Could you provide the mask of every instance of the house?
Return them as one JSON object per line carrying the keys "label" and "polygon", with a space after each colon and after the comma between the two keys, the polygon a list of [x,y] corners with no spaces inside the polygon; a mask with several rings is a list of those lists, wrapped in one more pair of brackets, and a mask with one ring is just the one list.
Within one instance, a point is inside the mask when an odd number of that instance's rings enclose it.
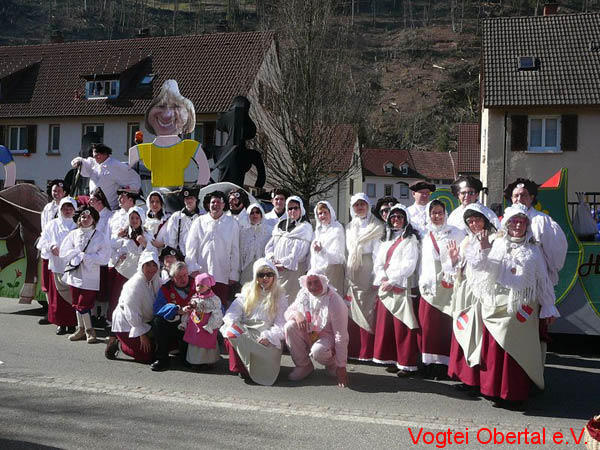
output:
{"label": "house", "polygon": [[456,157],[456,161],[458,175],[470,175],[479,178],[480,168],[480,128],[479,123],[461,123],[458,127],[458,149]]}
{"label": "house", "polygon": [[[113,149],[113,155],[122,160],[127,161],[127,149],[133,145],[135,132],[141,129],[146,143],[154,138],[144,127],[144,115],[151,101],[167,78],[177,80],[182,93],[195,104],[197,125],[191,136],[204,145],[223,142],[225,138],[215,127],[218,114],[227,110],[235,95],[246,95],[255,109],[260,107],[257,97],[259,78],[270,78],[269,70],[277,66],[276,45],[273,32],[250,32],[245,33],[219,33],[203,35],[157,37],[117,40],[57,43],[38,45],[0,47],[0,144],[6,145],[15,156],[18,178],[44,187],[48,179],[64,176],[73,157],[86,150],[91,141],[103,142]],[[186,170],[186,181],[194,180],[193,168]]]}
{"label": "house", "polygon": [[561,167],[568,168],[573,176],[569,178],[570,199],[575,200],[575,191],[598,191],[598,131],[600,127],[600,46],[598,31],[600,27],[600,14],[594,13],[560,15],[552,8],[545,8],[544,16],[497,18],[483,21],[481,80],[481,181],[490,189],[486,203],[502,202],[502,189],[517,177],[528,177],[541,184]]}
{"label": "house", "polygon": [[408,187],[412,182],[419,180],[428,180],[432,182],[438,187],[446,187],[455,179],[453,156],[447,153],[410,150],[388,149],[381,149],[369,148],[362,151],[363,176],[363,185],[364,191],[373,203],[380,197],[391,195],[397,198],[402,204],[409,205],[414,202]]}

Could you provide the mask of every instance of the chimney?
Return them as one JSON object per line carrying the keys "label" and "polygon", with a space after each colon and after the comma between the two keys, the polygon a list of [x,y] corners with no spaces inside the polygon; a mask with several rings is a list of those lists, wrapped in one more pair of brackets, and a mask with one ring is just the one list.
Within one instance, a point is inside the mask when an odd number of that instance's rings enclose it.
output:
{"label": "chimney", "polygon": [[61,31],[57,30],[52,33],[50,37],[50,43],[63,43],[64,41],[64,37]]}
{"label": "chimney", "polygon": [[558,7],[559,7],[558,3],[546,3],[543,8],[543,16],[545,16],[556,15],[558,11]]}

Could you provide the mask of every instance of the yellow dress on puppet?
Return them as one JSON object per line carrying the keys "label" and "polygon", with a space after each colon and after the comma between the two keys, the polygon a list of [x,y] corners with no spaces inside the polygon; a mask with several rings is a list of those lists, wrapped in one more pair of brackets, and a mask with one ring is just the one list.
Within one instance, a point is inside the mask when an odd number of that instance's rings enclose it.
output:
{"label": "yellow dress on puppet", "polygon": [[151,172],[151,183],[153,187],[161,187],[180,186],[184,184],[184,172],[190,161],[196,153],[200,144],[196,141],[187,139],[170,146],[163,147],[150,143],[137,144],[139,156],[145,165]]}

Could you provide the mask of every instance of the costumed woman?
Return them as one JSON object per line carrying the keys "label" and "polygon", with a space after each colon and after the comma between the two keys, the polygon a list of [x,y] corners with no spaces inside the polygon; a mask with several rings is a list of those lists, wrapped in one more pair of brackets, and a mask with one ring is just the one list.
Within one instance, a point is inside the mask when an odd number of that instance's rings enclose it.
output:
{"label": "costumed woman", "polygon": [[146,218],[143,225],[144,229],[153,237],[150,242],[158,251],[165,246],[168,239],[166,226],[169,216],[165,211],[164,206],[164,196],[158,191],[152,191],[148,196],[146,200],[147,210]]}
{"label": "costumed woman", "polygon": [[433,378],[442,379],[447,376],[447,368],[449,360],[452,331],[452,302],[454,271],[451,260],[448,254],[448,244],[452,242],[459,244],[464,237],[463,232],[446,223],[446,212],[444,203],[439,200],[433,200],[426,205],[426,233],[422,236],[421,261],[419,268],[419,288],[421,296],[418,311],[420,328],[419,345],[425,375]]}
{"label": "costumed woman", "polygon": [[95,330],[92,325],[91,318],[91,312],[95,305],[96,296],[100,286],[100,267],[107,264],[110,256],[110,249],[106,235],[95,227],[99,219],[99,213],[90,206],[81,206],[72,218],[77,224],[77,229],[69,232],[60,248],[60,257],[68,263],[63,278],[64,282],[69,285],[73,301],[72,305],[76,312],[78,327],[74,334],[69,335],[69,340],[74,341],[86,339],[88,344],[97,342]]}
{"label": "costumed woman", "polygon": [[344,296],[345,268],[345,232],[343,227],[337,220],[336,213],[331,204],[327,201],[319,201],[315,207],[314,215],[317,221],[313,241],[311,245],[310,264],[310,270],[316,273],[324,274],[327,278],[329,283],[333,286],[340,295]]}
{"label": "costumed woman", "polygon": [[377,313],[374,344],[373,361],[383,364],[396,366],[398,370],[397,375],[400,377],[410,375],[418,370],[419,355],[418,346],[419,326],[416,308],[416,302],[410,293],[419,257],[419,234],[409,223],[408,214],[405,206],[397,203],[390,210],[386,223],[386,229],[377,250],[374,266],[374,285],[379,286]]}
{"label": "costumed woman", "polygon": [[273,263],[278,270],[281,287],[286,291],[289,303],[293,302],[299,290],[298,278],[305,274],[308,269],[310,247],[313,236],[312,226],[308,220],[302,200],[297,196],[289,196],[286,201],[287,219],[280,221],[274,229],[272,235],[265,249],[265,257]]}
{"label": "costumed woman", "polygon": [[48,255],[48,268],[49,272],[48,281],[48,319],[50,323],[57,325],[56,334],[61,335],[74,332],[78,320],[72,307],[72,297],[68,286],[61,280],[67,261],[63,261],[60,257],[60,248],[65,238],[69,232],[76,228],[73,216],[77,207],[76,201],[70,197],[64,197],[59,201],[58,217],[50,221],[43,229],[37,247],[43,255]]}
{"label": "costumed woman", "polygon": [[[96,229],[103,232],[109,239],[111,234],[109,222],[113,214],[110,208],[108,201],[101,188],[98,187],[90,193],[89,201],[89,205],[93,207],[99,214],[99,219],[96,225]],[[107,317],[110,298],[110,289],[108,265],[103,265],[100,270],[100,289],[97,296],[97,304],[99,304],[100,312],[99,316],[101,327],[106,325],[108,317]]]}
{"label": "costumed woman", "polygon": [[259,203],[253,203],[246,208],[250,225],[244,228],[240,228],[240,269],[241,271],[240,280],[241,285],[253,279],[252,267],[254,262],[265,255],[265,248],[271,237],[273,229],[271,222],[266,219],[264,210]]}
{"label": "costumed woman", "polygon": [[480,380],[480,366],[482,330],[481,309],[482,286],[486,283],[489,275],[485,268],[485,253],[489,250],[483,250],[480,242],[493,239],[496,231],[492,221],[496,215],[479,203],[471,203],[464,208],[463,219],[468,234],[459,245],[451,240],[448,245],[448,253],[454,269],[454,291],[452,297],[452,336],[448,369],[449,376],[462,382],[456,389],[478,395]]}
{"label": "costumed woman", "polygon": [[285,322],[284,314],[288,306],[288,300],[279,282],[278,269],[264,257],[253,263],[253,280],[245,284],[228,310],[223,320],[224,324],[220,330],[224,338],[229,354],[229,370],[262,385],[273,385],[279,373]]}
{"label": "costumed woman", "polygon": [[375,216],[371,214],[369,200],[366,194],[358,193],[352,196],[350,204],[352,220],[346,227],[346,246],[348,254],[346,269],[346,300],[350,302],[350,318],[348,322],[348,330],[350,338],[348,350],[348,358],[369,361],[373,359],[373,352],[376,312],[377,289],[374,285],[373,263],[374,259],[374,252],[384,231],[383,225]]}
{"label": "costumed woman", "polygon": [[[48,224],[58,216],[60,200],[67,195],[63,179],[56,179],[48,182],[46,191],[48,196],[49,202],[44,207],[41,214],[41,235]],[[45,293],[47,301],[48,306],[49,302],[48,296],[50,279],[52,274],[48,267],[48,263],[51,251],[42,249],[38,244],[37,248],[41,251],[40,257],[42,262],[41,273],[41,291]],[[41,325],[46,325],[51,323],[48,319],[47,306],[46,307],[46,315],[37,322]]]}
{"label": "costumed woman", "polygon": [[149,364],[153,361],[154,355],[153,342],[150,336],[151,324],[153,317],[153,305],[159,290],[162,284],[159,274],[158,258],[156,252],[145,250],[140,256],[138,264],[138,270],[124,285],[117,306],[113,312],[111,332],[105,351],[106,358],[115,359],[120,346],[121,351],[138,362]]}
{"label": "costumed woman", "polygon": [[[496,407],[520,409],[528,397],[532,382],[540,389],[544,389],[544,368],[539,331],[539,320],[552,322],[560,315],[555,305],[554,291],[543,255],[533,236],[526,206],[515,204],[505,210],[502,222],[502,230],[494,241],[487,257],[486,265],[489,275],[484,285],[481,306],[483,323],[481,353],[482,369],[480,375],[480,394],[496,399]],[[482,239],[482,248],[488,242]]]}

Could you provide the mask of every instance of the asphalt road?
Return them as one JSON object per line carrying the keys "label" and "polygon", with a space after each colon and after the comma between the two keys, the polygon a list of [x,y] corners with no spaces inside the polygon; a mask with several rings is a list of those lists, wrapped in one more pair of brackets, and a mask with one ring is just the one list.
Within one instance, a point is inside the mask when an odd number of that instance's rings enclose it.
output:
{"label": "asphalt road", "polygon": [[[437,382],[420,378],[399,379],[379,367],[349,364],[351,389],[338,389],[333,381],[320,369],[301,383],[291,383],[286,378],[292,367],[290,358],[285,356],[279,380],[271,387],[251,385],[229,374],[225,359],[210,373],[198,373],[177,365],[167,372],[156,373],[122,355],[117,361],[106,360],[103,355],[104,345],[73,342],[54,334],[54,327],[37,325],[36,306],[18,305],[14,299],[0,299],[0,448],[236,448],[427,448],[491,448],[495,449],[548,448],[585,448],[575,444],[587,419],[600,412],[600,357],[549,353],[546,371],[546,392],[530,400],[525,413],[496,409],[485,399],[468,397],[452,388],[453,382]],[[563,443],[555,446],[551,439],[562,433]],[[536,432],[546,443],[536,444]]]}

